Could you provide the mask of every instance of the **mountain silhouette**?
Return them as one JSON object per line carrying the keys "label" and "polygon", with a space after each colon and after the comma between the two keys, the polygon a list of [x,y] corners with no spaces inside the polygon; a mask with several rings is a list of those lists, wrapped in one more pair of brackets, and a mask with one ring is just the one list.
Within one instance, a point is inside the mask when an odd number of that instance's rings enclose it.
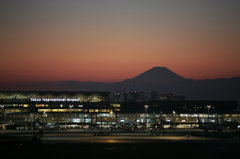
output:
{"label": "mountain silhouette", "polygon": [[160,93],[174,93],[180,95],[185,95],[186,100],[231,100],[240,102],[240,77],[228,78],[222,78],[210,80],[208,79],[204,80],[200,80],[186,79],[173,72],[165,67],[154,67],[131,79],[126,80],[121,82],[111,83],[88,82],[70,81],[42,82],[20,83],[21,82],[9,83],[0,83],[0,90],[5,90],[14,91],[18,90],[25,91],[31,91],[35,90],[40,91],[45,91],[49,90],[56,91],[81,91],[110,91],[110,100],[112,95],[116,90],[123,91],[124,88],[128,87],[126,91],[144,91],[146,96],[150,99],[150,92],[154,90],[158,91]]}
{"label": "mountain silhouette", "polygon": [[178,82],[182,82],[186,80],[186,79],[178,75],[167,68],[165,67],[153,67],[153,68],[137,76],[130,80],[133,82],[145,83],[158,84],[165,84]]}

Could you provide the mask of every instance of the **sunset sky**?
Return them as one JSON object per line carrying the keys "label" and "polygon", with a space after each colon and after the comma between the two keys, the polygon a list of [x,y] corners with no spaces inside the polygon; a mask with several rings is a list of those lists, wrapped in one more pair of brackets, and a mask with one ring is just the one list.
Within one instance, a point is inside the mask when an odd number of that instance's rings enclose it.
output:
{"label": "sunset sky", "polygon": [[186,78],[201,79],[227,78],[240,76],[240,0],[203,0],[199,1],[187,0],[168,0],[164,1],[152,0],[76,0],[68,1],[60,0],[22,1],[0,0],[0,82],[31,81],[37,82],[46,81],[65,81],[69,80],[80,81],[109,82],[116,82],[132,78],[156,66],[165,67]]}

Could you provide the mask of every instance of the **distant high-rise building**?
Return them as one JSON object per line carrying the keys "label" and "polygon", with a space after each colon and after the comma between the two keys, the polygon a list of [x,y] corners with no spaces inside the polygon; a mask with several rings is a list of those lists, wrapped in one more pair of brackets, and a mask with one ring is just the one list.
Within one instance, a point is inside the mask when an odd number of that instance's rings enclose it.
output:
{"label": "distant high-rise building", "polygon": [[159,98],[158,98],[160,101],[165,100],[171,99],[169,97],[168,99],[168,94],[159,94]]}
{"label": "distant high-rise building", "polygon": [[144,93],[143,91],[136,91],[134,92],[128,92],[124,93],[124,102],[144,102],[144,96],[145,98]]}
{"label": "distant high-rise building", "polygon": [[136,91],[134,92],[125,92],[124,95],[124,102],[137,102],[138,100],[138,92]]}
{"label": "distant high-rise building", "polygon": [[184,101],[185,100],[185,96],[175,96],[174,94],[170,93],[168,93],[167,96],[168,99],[166,100],[171,101]]}
{"label": "distant high-rise building", "polygon": [[115,91],[113,97],[113,102],[121,102],[121,92],[119,91]]}
{"label": "distant high-rise building", "polygon": [[185,96],[175,96],[175,100],[178,101],[185,101]]}
{"label": "distant high-rise building", "polygon": [[157,91],[152,91],[151,94],[151,100],[154,101],[183,101],[185,100],[185,96],[175,96],[175,95],[171,93],[165,94],[157,94]]}
{"label": "distant high-rise building", "polygon": [[154,90],[155,91],[151,91],[151,101],[155,101],[159,100],[158,93],[158,92]]}
{"label": "distant high-rise building", "polygon": [[143,91],[139,91],[138,94],[138,102],[144,102],[144,92]]}

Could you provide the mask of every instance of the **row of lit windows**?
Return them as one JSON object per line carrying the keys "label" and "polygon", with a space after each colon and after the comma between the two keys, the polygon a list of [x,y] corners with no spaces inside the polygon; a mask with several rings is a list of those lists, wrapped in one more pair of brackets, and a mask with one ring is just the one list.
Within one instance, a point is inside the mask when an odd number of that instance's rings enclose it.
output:
{"label": "row of lit windows", "polygon": [[[39,107],[48,107],[48,104],[37,104],[34,106]],[[112,107],[121,107],[121,105],[119,104],[111,104]],[[78,107],[83,107],[83,105],[78,105]],[[63,107],[63,104],[58,105],[61,107]]]}
{"label": "row of lit windows", "polygon": [[111,104],[112,107],[121,107],[121,105],[119,104]]}
{"label": "row of lit windows", "polygon": [[39,107],[46,107],[44,106],[48,107],[48,104],[37,104],[34,106]]}
{"label": "row of lit windows", "polygon": [[[29,107],[29,104],[4,104],[4,107]],[[35,104],[35,107],[49,107],[49,104]],[[83,107],[83,105],[78,105],[78,107]],[[61,104],[58,106],[63,107],[63,104]],[[58,104],[55,105],[57,106]]]}
{"label": "row of lit windows", "polygon": [[[38,112],[110,112],[110,109],[38,109]],[[32,110],[24,109],[4,109],[4,112],[28,112]],[[116,111],[120,111],[120,109],[113,109]],[[1,113],[1,109],[0,111]]]}
{"label": "row of lit windows", "polygon": [[[49,105],[48,104],[35,104],[36,107],[49,107]],[[77,107],[81,108],[81,107],[83,107],[83,105],[78,105]],[[62,104],[59,105],[61,107],[65,106]],[[73,107],[73,105],[69,105],[69,107]],[[119,104],[119,105],[121,105]],[[119,106],[119,107],[121,107]],[[65,105],[66,106],[66,105]],[[94,111],[93,111],[94,112]],[[96,112],[97,112],[97,111]]]}
{"label": "row of lit windows", "polygon": [[[4,109],[3,112],[30,112],[34,110],[24,109]],[[1,109],[0,111],[1,113]]]}
{"label": "row of lit windows", "polygon": [[[208,117],[208,113],[200,114],[177,114],[176,112],[175,117]],[[158,114],[155,114],[155,117],[162,117],[160,116],[169,117],[174,117],[174,114],[160,114],[162,115]],[[218,117],[216,116],[220,117],[223,115],[217,114],[209,114],[209,117]],[[234,114],[237,115],[239,114]],[[240,113],[239,116],[240,118]],[[232,115],[234,115],[233,113]]]}
{"label": "row of lit windows", "polygon": [[108,109],[89,109],[89,112],[110,112],[110,110]]}
{"label": "row of lit windows", "polygon": [[[197,109],[202,109],[202,107],[194,107],[195,112],[196,110]],[[184,106],[183,109],[188,109],[188,108]],[[204,108],[207,109],[207,107]],[[214,109],[214,107],[211,108]],[[191,109],[188,110],[191,111]]]}
{"label": "row of lit windows", "polygon": [[29,107],[29,104],[4,104],[4,107]]}
{"label": "row of lit windows", "polygon": [[[38,109],[38,112],[110,112],[110,109]],[[115,109],[115,111],[120,111],[120,109]]]}

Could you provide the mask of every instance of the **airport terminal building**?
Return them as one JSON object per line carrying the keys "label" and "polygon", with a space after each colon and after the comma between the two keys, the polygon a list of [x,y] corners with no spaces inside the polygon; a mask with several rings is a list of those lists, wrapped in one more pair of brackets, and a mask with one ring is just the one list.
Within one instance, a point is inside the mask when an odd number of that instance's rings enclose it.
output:
{"label": "airport terminal building", "polygon": [[69,127],[79,127],[83,128],[90,127],[119,127],[127,125],[135,126],[138,128],[146,129],[148,127],[158,127],[161,123],[166,128],[173,126],[180,128],[198,126],[198,116],[202,123],[222,124],[225,126],[230,126],[237,128],[238,124],[240,121],[240,112],[238,112],[238,103],[235,101],[160,101],[138,102],[111,102],[108,97],[111,92],[72,92],[64,91],[60,92],[50,91],[0,91],[0,104],[1,110],[0,123],[2,128],[7,129],[29,129],[34,125],[45,126],[54,123]]}

